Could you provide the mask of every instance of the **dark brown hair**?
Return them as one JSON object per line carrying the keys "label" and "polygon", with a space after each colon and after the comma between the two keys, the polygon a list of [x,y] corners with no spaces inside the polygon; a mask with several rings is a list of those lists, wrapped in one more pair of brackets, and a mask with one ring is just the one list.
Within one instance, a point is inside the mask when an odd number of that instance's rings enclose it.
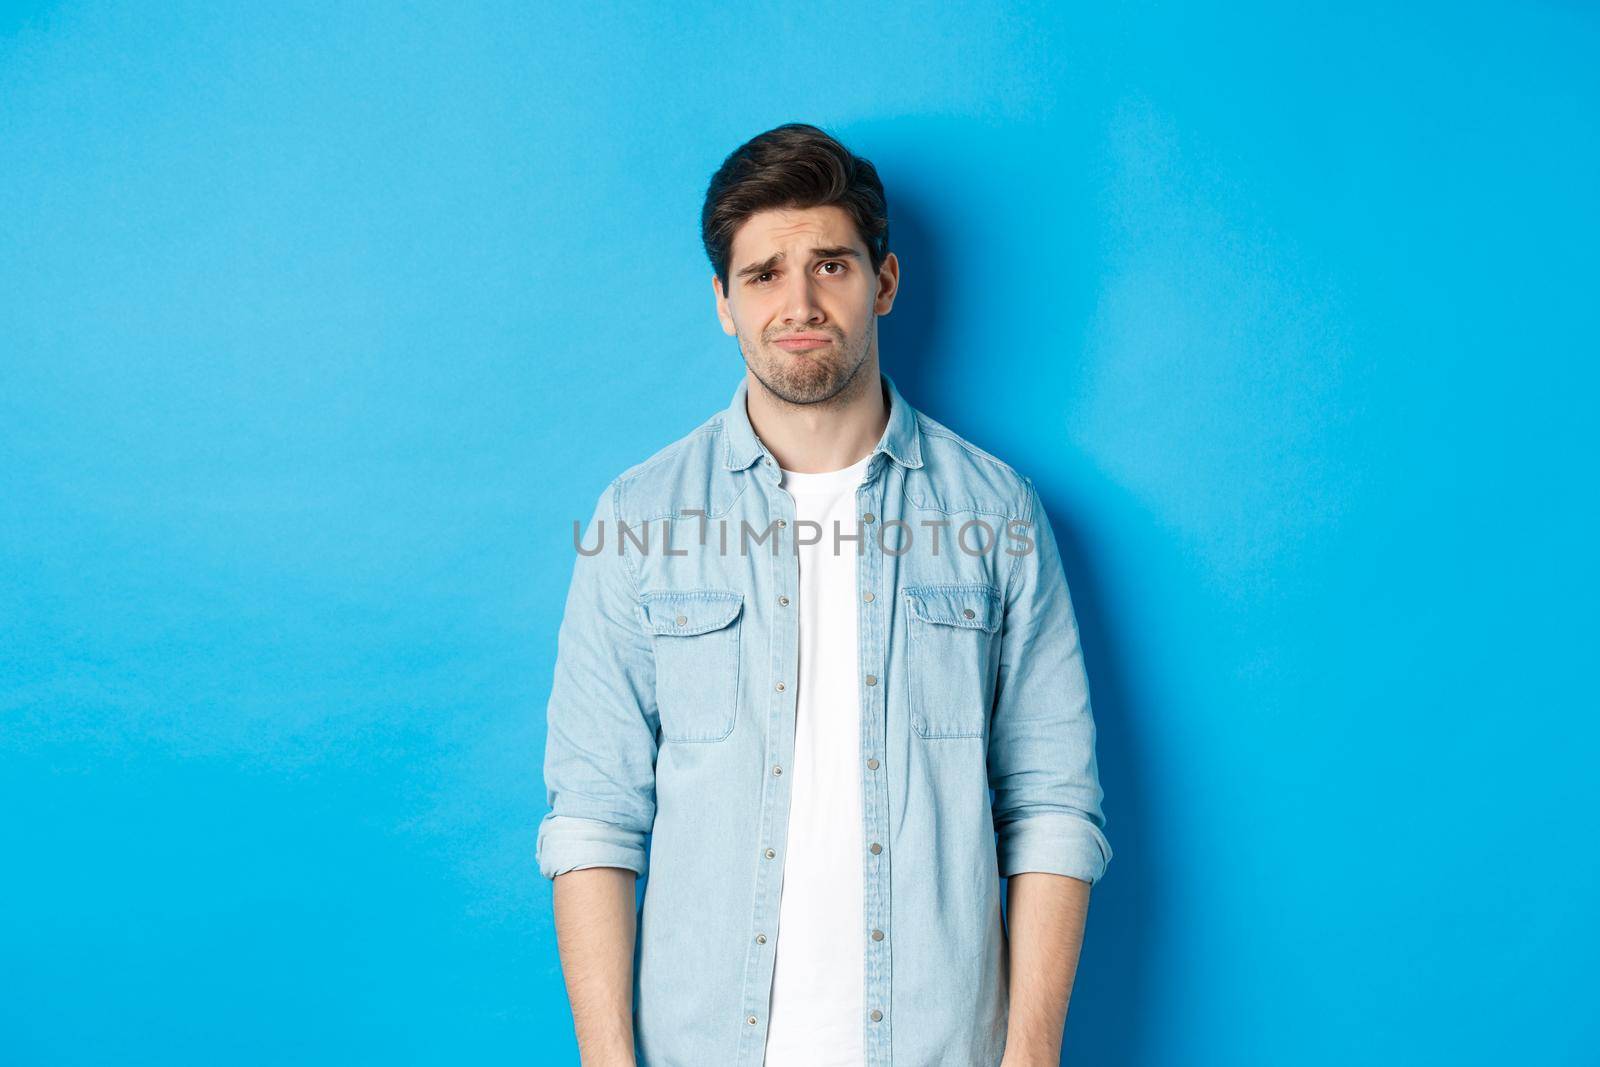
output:
{"label": "dark brown hair", "polygon": [[868,251],[872,270],[875,274],[888,254],[888,222],[886,198],[874,164],[849,152],[840,142],[814,125],[788,122],[751,138],[728,156],[710,180],[702,210],[702,241],[725,295],[728,291],[729,258],[735,232],[749,217],[761,211],[782,207],[799,209],[836,204],[851,216]]}

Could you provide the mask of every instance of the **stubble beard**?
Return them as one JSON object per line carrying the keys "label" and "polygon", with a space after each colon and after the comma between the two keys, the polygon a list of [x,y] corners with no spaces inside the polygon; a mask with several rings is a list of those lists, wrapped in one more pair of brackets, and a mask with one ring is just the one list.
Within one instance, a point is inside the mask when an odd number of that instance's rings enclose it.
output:
{"label": "stubble beard", "polygon": [[841,397],[854,382],[865,363],[869,341],[866,337],[854,348],[846,348],[835,335],[834,344],[825,349],[791,353],[759,342],[751,343],[741,336],[740,345],[747,366],[755,377],[776,397],[790,404],[801,405],[821,404]]}

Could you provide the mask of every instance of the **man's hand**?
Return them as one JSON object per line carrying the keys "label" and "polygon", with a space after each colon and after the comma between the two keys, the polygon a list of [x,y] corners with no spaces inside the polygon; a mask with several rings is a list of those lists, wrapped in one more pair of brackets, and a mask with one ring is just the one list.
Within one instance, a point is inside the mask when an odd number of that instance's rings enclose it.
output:
{"label": "man's hand", "polygon": [[1059,1067],[1065,1019],[1080,952],[1090,893],[1090,883],[1073,877],[1041,872],[1024,872],[1008,878],[1007,917],[1009,957],[1009,1000],[1007,1042],[1001,1067]]}
{"label": "man's hand", "polygon": [[1059,1067],[1059,1055],[1053,1056],[1044,1055],[1028,1056],[1023,1054],[1011,1055],[1009,1048],[999,1067]]}
{"label": "man's hand", "polygon": [[554,908],[558,946],[572,1011],[582,1067],[635,1067],[633,1024],[632,969],[637,928],[635,906],[635,872],[606,866],[565,872],[554,879]]}

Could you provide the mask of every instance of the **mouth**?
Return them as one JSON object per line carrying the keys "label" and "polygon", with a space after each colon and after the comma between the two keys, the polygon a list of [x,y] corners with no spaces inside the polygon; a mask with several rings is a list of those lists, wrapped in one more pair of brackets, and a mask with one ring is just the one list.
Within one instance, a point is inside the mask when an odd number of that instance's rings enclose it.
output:
{"label": "mouth", "polygon": [[786,350],[791,351],[803,351],[823,347],[832,344],[832,338],[819,335],[802,335],[800,336],[776,339],[775,343]]}

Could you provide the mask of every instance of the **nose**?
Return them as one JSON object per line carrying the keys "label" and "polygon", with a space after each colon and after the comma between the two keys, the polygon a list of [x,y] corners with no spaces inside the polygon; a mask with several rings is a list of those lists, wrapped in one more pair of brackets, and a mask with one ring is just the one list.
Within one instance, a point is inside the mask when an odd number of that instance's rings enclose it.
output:
{"label": "nose", "polygon": [[824,313],[816,301],[813,280],[807,272],[795,271],[789,273],[785,291],[785,323],[789,325],[821,323],[824,318]]}

